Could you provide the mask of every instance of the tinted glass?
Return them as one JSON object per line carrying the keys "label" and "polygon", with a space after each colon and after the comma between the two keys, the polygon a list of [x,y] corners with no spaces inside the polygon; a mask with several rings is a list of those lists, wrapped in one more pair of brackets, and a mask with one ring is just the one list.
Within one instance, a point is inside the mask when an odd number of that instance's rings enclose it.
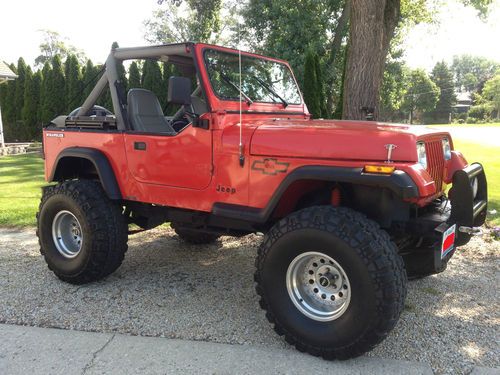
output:
{"label": "tinted glass", "polygon": [[[242,55],[242,79],[241,90],[245,94],[253,101],[260,102],[282,103],[282,98],[289,104],[301,104],[301,99],[299,91],[291,72],[286,65],[276,62]],[[224,100],[239,100],[239,67],[238,54],[229,53],[213,50],[207,50],[204,56],[207,69],[213,90],[218,97]]]}

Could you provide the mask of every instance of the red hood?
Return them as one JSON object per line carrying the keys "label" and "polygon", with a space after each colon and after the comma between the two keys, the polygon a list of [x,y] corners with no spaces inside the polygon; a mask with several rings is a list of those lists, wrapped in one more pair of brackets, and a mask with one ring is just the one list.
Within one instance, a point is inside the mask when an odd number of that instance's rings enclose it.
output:
{"label": "red hood", "polygon": [[387,159],[387,153],[386,145],[393,144],[397,146],[392,153],[391,161],[412,162],[417,161],[416,146],[417,140],[446,136],[451,139],[449,133],[436,130],[421,126],[398,125],[364,121],[316,120],[291,120],[272,120],[257,122],[258,127],[252,136],[250,153],[253,155],[328,159],[365,160],[383,161]]}

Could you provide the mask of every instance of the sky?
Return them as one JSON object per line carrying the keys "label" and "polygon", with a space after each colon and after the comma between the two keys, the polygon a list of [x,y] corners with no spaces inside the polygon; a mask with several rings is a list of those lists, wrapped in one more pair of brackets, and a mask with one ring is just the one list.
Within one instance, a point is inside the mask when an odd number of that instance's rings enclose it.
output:
{"label": "sky", "polygon": [[157,8],[157,0],[87,0],[83,1],[67,0],[5,0],[1,6],[3,14],[6,8],[9,15],[2,15],[0,22],[0,58],[8,63],[16,62],[20,55],[31,65],[39,54],[39,47],[43,34],[38,30],[47,29],[55,31],[68,39],[67,43],[73,45],[82,51],[96,63],[105,61],[113,42],[117,41],[121,47],[128,47],[145,45],[143,21],[152,15],[153,10]]}
{"label": "sky", "polygon": [[[41,29],[48,29],[59,32],[63,36],[67,38],[67,42],[82,50],[96,63],[105,61],[111,45],[116,40],[122,47],[137,46],[147,44],[144,39],[145,30],[142,22],[151,16],[153,10],[158,7],[157,0],[87,0],[83,2],[67,0],[18,0],[5,2],[2,6],[2,14],[6,8],[8,15],[2,15],[0,23],[0,58],[8,63],[16,62],[20,55],[32,66],[39,53],[38,47],[42,39]],[[456,0],[444,0],[445,4],[440,13],[436,25],[418,25],[411,31],[406,39],[406,60],[412,68],[420,67],[430,70],[435,63],[442,60],[451,62],[453,56],[466,53],[483,56],[500,61],[500,0],[494,0],[493,8],[488,21],[484,22],[479,19],[473,9],[465,7]]]}
{"label": "sky", "polygon": [[406,52],[405,57],[409,66],[413,68],[423,68],[430,71],[435,63],[443,60],[450,63],[454,55],[467,54],[483,56],[491,59],[500,62],[500,0],[494,0],[487,20],[483,21],[478,17],[475,9],[465,6],[456,0],[447,0],[437,16],[437,22],[433,25],[426,24],[418,25],[411,30],[405,42]]}

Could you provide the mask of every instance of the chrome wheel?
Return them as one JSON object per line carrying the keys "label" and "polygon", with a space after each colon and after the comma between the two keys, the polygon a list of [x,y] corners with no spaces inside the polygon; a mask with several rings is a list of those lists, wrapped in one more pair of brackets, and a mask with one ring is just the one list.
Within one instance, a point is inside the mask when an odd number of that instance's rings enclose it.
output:
{"label": "chrome wheel", "polygon": [[52,225],[52,236],[55,245],[60,254],[67,258],[73,258],[77,256],[82,248],[83,236],[81,226],[77,218],[69,211],[64,210],[59,212],[58,212],[54,218]]}
{"label": "chrome wheel", "polygon": [[331,321],[337,319],[345,312],[349,305],[351,296],[351,289],[349,281],[344,270],[334,259],[320,252],[305,252],[296,257],[289,265],[286,276],[286,282],[288,293],[296,307],[305,315],[312,319],[319,321]]}

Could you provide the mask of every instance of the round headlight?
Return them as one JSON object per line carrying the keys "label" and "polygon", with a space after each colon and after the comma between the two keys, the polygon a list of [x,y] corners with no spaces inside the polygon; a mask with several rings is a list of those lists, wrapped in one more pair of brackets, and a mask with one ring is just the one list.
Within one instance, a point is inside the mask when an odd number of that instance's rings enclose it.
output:
{"label": "round headlight", "polygon": [[477,195],[478,189],[478,181],[477,177],[475,177],[471,180],[470,184],[471,184],[473,199],[475,199]]}
{"label": "round headlight", "polygon": [[444,138],[442,141],[443,152],[445,160],[450,160],[451,158],[451,149],[450,142],[448,138]]}
{"label": "round headlight", "polygon": [[425,143],[423,142],[418,142],[417,145],[417,153],[418,163],[420,163],[422,165],[424,169],[427,169],[427,161]]}

